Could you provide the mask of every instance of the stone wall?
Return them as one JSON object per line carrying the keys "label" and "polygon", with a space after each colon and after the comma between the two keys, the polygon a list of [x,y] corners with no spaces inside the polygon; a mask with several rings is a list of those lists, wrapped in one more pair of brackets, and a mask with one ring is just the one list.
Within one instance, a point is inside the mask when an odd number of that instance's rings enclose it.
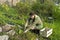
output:
{"label": "stone wall", "polygon": [[16,6],[16,3],[20,2],[24,2],[33,3],[37,1],[35,0],[0,0],[0,4],[6,3],[11,6]]}
{"label": "stone wall", "polygon": [[0,0],[0,4],[2,4],[6,2],[6,0]]}
{"label": "stone wall", "polygon": [[10,5],[11,6],[16,6],[16,3],[20,2],[20,0],[0,0],[0,4],[6,3]]}

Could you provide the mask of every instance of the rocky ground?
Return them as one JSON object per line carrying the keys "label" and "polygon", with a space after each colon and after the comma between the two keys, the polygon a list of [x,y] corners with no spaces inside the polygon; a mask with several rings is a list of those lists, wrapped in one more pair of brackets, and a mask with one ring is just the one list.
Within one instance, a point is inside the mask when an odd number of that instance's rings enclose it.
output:
{"label": "rocky ground", "polygon": [[9,35],[13,36],[13,34],[14,36],[16,32],[15,31],[13,28],[14,28],[14,25],[5,24],[7,25],[0,27],[0,33],[5,33],[1,35],[0,36],[0,40],[8,40],[10,36]]}

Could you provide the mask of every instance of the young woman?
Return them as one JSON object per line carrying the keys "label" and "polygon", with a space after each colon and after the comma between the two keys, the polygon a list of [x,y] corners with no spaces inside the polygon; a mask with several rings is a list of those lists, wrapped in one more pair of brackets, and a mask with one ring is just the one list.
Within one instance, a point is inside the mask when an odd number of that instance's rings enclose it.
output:
{"label": "young woman", "polygon": [[33,12],[32,11],[29,15],[29,17],[25,25],[25,30],[26,28],[25,33],[30,30],[34,30],[34,32],[38,33],[39,31],[43,26],[42,19],[41,21],[40,17]]}

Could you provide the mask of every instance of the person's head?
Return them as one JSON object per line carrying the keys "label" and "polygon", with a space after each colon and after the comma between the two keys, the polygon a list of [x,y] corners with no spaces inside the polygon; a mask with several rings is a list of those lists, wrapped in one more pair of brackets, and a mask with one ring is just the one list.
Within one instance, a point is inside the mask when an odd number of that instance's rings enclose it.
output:
{"label": "person's head", "polygon": [[32,12],[29,14],[30,18],[34,19],[35,15],[35,14],[36,13]]}

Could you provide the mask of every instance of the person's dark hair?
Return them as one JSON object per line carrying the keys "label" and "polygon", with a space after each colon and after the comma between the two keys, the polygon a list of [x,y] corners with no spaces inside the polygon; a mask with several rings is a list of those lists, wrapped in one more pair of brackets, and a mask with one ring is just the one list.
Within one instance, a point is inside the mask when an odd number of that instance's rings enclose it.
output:
{"label": "person's dark hair", "polygon": [[35,15],[35,12],[32,12],[29,14],[30,16]]}
{"label": "person's dark hair", "polygon": [[[32,22],[32,23],[35,22],[35,16]],[[30,23],[30,20],[32,20],[30,17],[28,20]]]}

